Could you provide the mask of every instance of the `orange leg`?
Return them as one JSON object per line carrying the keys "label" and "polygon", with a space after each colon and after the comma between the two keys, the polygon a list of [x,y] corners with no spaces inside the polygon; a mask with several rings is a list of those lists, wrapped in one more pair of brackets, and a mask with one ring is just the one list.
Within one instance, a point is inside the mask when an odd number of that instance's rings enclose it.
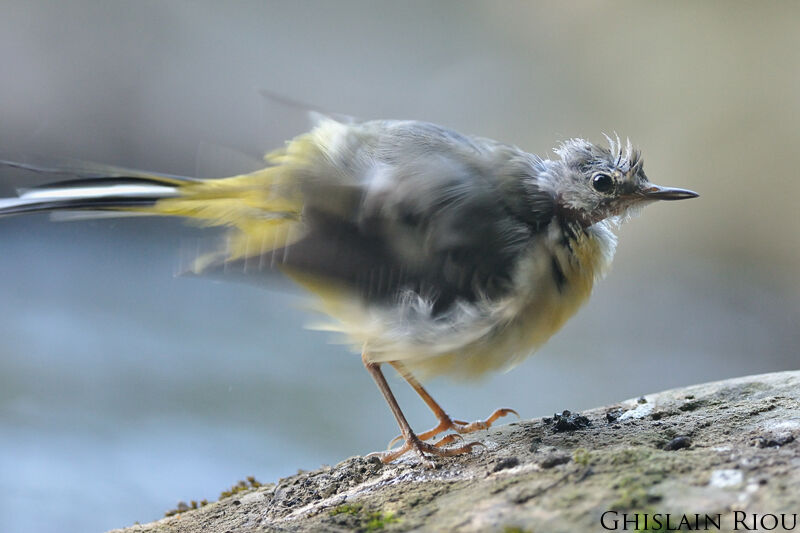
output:
{"label": "orange leg", "polygon": [[[389,362],[419,395],[432,411],[439,421],[438,425],[430,430],[418,435],[419,440],[427,440],[443,432],[451,429],[460,434],[468,433],[489,428],[499,418],[511,414],[519,415],[515,410],[508,408],[497,409],[486,419],[469,423],[464,421],[452,419],[401,362]],[[390,449],[402,437],[401,435],[392,440],[389,445]]]}
{"label": "orange leg", "polygon": [[445,456],[451,456],[470,452],[474,446],[482,444],[476,442],[470,443],[454,448],[441,448],[445,445],[452,443],[456,436],[447,436],[433,444],[426,443],[415,434],[408,423],[386,381],[379,364],[368,361],[365,351],[362,355],[362,360],[366,368],[373,378],[395,416],[401,432],[401,438],[406,442],[396,450],[371,454],[379,457],[383,463],[389,463],[412,449],[419,457],[422,463],[431,468],[435,468],[435,463],[428,458],[426,454]]}

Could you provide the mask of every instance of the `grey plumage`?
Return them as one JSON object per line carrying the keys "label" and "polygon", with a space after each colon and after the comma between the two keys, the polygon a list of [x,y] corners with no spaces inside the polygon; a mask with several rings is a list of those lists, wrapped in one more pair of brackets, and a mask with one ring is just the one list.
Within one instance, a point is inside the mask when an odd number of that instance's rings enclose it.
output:
{"label": "grey plumage", "polygon": [[[232,226],[244,251],[222,250],[202,263],[203,271],[243,272],[256,278],[275,267],[340,287],[352,297],[331,328],[343,331],[357,346],[368,342],[373,360],[406,360],[415,370],[429,374],[445,373],[469,376],[512,364],[541,343],[565,321],[547,318],[571,313],[587,298],[595,278],[602,276],[611,260],[616,242],[609,223],[649,200],[643,192],[649,187],[639,152],[610,138],[608,149],[580,139],[568,140],[555,150],[559,159],[546,159],[489,139],[466,136],[433,124],[415,121],[376,121],[346,124],[327,119],[277,153],[267,170],[215,182],[98,167],[81,172],[79,178],[24,192],[19,199],[0,204],[0,215],[39,211],[88,209],[121,210],[192,217],[205,224]],[[242,228],[260,219],[287,223],[293,234],[267,238],[260,232]],[[592,187],[592,178],[600,173],[613,181],[613,191],[601,192]],[[166,199],[185,200],[190,207],[162,208]],[[290,203],[299,197],[297,208],[275,208],[275,199]],[[267,192],[267,197],[253,200],[247,195]],[[222,204],[211,216],[205,211]],[[194,191],[208,182],[208,190]]]}
{"label": "grey plumage", "polygon": [[278,267],[316,295],[318,308],[334,320],[325,328],[342,333],[358,350],[396,416],[407,444],[380,457],[388,462],[408,450],[446,456],[471,450],[472,444],[446,451],[423,442],[409,428],[380,370],[380,363],[391,363],[433,409],[441,424],[423,436],[427,439],[448,428],[464,433],[489,426],[496,418],[514,411],[503,408],[481,423],[467,424],[450,419],[411,374],[473,377],[515,364],[547,340],[588,298],[595,282],[607,272],[616,246],[614,224],[650,201],[694,198],[694,192],[651,185],[644,171],[640,152],[609,137],[607,148],[579,139],[568,140],[556,149],[557,159],[544,159],[511,146],[487,139],[465,136],[433,124],[413,121],[380,121],[346,124],[327,119],[266,158],[267,168],[248,174],[213,181],[131,172],[88,173],[72,180],[23,192],[18,199],[0,200],[0,215],[63,210],[92,210],[185,217],[204,225],[230,227],[226,246],[195,261],[197,271],[240,272],[258,278]]}
{"label": "grey plumage", "polygon": [[[430,300],[435,316],[444,312],[458,300],[469,302],[502,296],[510,290],[514,263],[536,233],[541,232],[555,215],[552,195],[539,189],[535,181],[536,168],[545,162],[515,148],[486,140],[468,138],[429,123],[380,121],[361,124],[361,130],[337,148],[337,158],[315,164],[303,190],[305,236],[287,249],[266,252],[288,266],[323,276],[353,287],[365,300],[389,303],[400,293],[410,291]],[[335,185],[318,183],[329,175],[345,177]],[[272,258],[260,264],[275,264]]]}

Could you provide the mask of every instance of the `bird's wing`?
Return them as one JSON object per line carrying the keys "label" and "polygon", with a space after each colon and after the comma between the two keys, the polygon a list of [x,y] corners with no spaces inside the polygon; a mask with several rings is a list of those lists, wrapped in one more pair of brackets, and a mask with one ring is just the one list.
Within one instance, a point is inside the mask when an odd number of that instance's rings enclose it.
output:
{"label": "bird's wing", "polygon": [[248,246],[257,253],[247,253],[211,268],[216,271],[257,273],[277,265],[299,276],[319,278],[354,292],[370,303],[393,301],[410,291],[430,302],[433,314],[445,310],[457,300],[469,301],[501,295],[509,289],[516,257],[552,215],[548,201],[535,210],[519,204],[524,174],[531,171],[531,161],[519,157],[519,150],[465,137],[428,123],[383,121],[347,126],[340,130],[316,133],[315,149],[323,147],[324,156],[316,161],[305,160],[306,166],[296,173],[292,182],[299,185],[302,208],[302,236],[281,247]]}

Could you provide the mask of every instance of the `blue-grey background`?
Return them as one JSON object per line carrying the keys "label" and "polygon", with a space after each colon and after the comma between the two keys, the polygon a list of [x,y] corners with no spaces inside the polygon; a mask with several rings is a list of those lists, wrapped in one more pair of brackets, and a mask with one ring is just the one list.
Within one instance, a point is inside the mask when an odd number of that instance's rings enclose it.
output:
{"label": "blue-grey background", "polygon": [[[547,346],[515,370],[475,384],[430,383],[434,395],[457,417],[475,419],[500,406],[514,406],[524,418],[596,406],[671,387],[753,373],[799,368],[800,250],[797,154],[800,143],[800,5],[793,2],[244,2],[153,1],[117,2],[4,1],[0,6],[0,150],[3,155],[66,157],[179,174],[236,174],[263,151],[302,131],[298,113],[259,95],[262,89],[363,118],[418,118],[510,142],[545,156],[558,140],[581,135],[600,142],[602,131],[631,137],[644,151],[648,175],[657,183],[693,188],[703,195],[696,201],[651,206],[622,230],[615,267],[588,304]],[[273,292],[237,284],[174,276],[183,249],[202,234],[177,222],[137,219],[52,223],[44,215],[0,220],[0,528],[6,532],[93,532],[156,519],[180,500],[211,498],[247,474],[264,481],[382,448],[397,431],[393,419],[357,356],[300,326],[314,319],[302,310],[297,293],[279,284]],[[402,383],[395,381],[402,405],[416,428],[431,426],[433,417]],[[0,176],[1,195],[41,178],[7,171]]]}

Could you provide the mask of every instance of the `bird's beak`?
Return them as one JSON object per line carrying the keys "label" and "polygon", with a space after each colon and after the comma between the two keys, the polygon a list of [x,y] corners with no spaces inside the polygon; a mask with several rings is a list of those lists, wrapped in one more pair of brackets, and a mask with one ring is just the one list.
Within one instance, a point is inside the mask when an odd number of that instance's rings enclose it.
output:
{"label": "bird's beak", "polygon": [[640,195],[647,200],[680,200],[698,197],[700,195],[693,191],[685,189],[665,187],[650,184],[640,191]]}

